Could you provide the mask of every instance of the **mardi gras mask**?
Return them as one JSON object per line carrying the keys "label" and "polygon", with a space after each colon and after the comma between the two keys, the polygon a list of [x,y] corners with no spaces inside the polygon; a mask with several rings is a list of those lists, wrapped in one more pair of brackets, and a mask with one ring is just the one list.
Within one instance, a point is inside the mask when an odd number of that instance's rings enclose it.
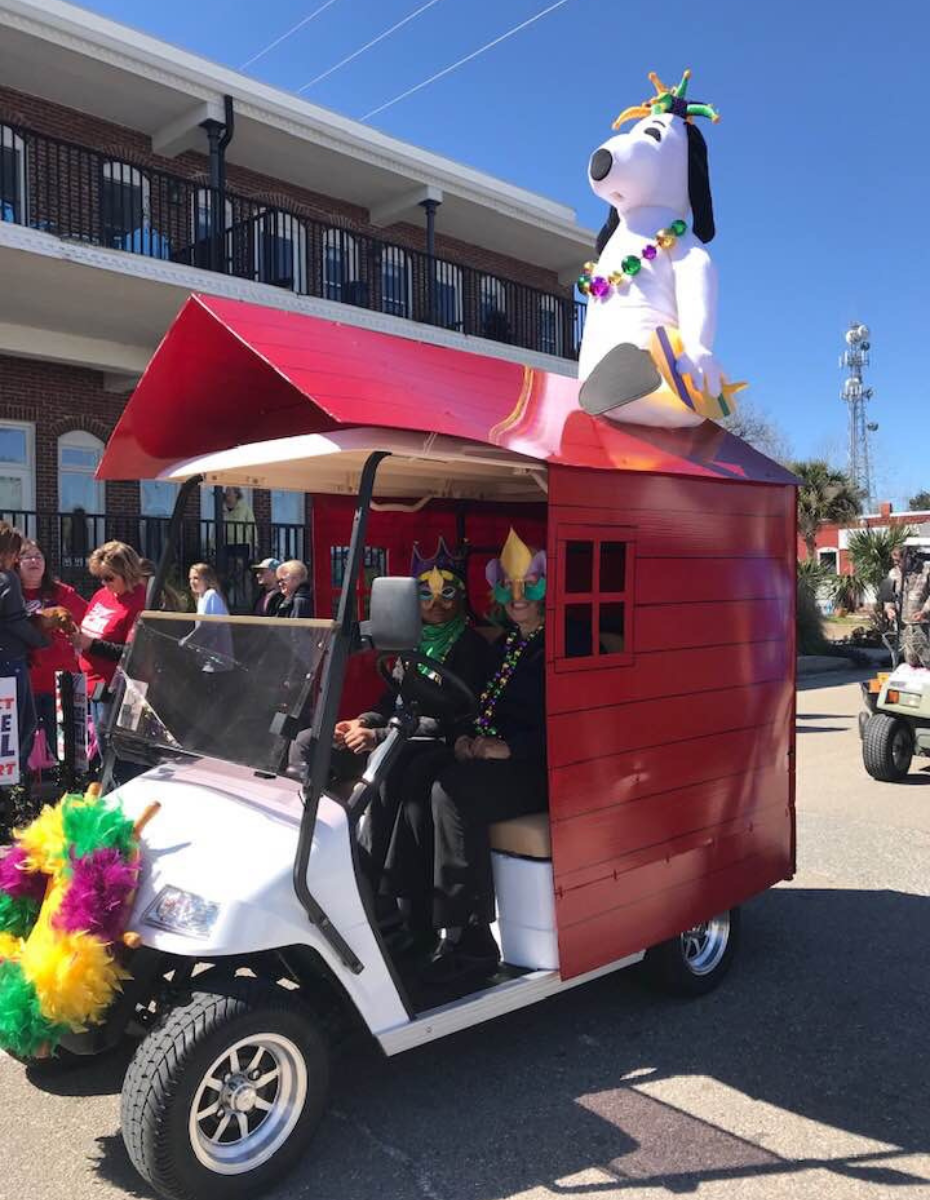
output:
{"label": "mardi gras mask", "polygon": [[494,598],[500,604],[505,605],[516,599],[535,601],[542,600],[546,593],[546,555],[543,550],[534,555],[512,527],[499,558],[491,560],[486,569],[486,578],[491,586]]}
{"label": "mardi gras mask", "polygon": [[420,603],[427,604],[435,600],[440,600],[450,603],[464,593],[464,583],[454,574],[448,570],[440,569],[434,566],[431,570],[424,572],[418,576],[418,590]]}

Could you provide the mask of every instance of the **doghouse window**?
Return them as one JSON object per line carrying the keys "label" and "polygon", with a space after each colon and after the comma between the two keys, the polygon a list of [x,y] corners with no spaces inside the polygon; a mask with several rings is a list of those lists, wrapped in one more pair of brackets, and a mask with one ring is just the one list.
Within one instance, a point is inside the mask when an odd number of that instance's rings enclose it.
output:
{"label": "doghouse window", "polygon": [[[388,574],[388,552],[384,548],[365,546],[363,553],[363,566],[358,585],[358,594],[357,615],[361,620],[369,616],[371,584],[375,578]],[[332,601],[332,614],[334,618],[338,615],[339,603],[348,562],[349,546],[332,546],[330,550]]]}
{"label": "doghouse window", "polygon": [[619,665],[632,661],[632,612],[634,549],[631,531],[614,527],[574,526],[560,530],[558,542],[558,570],[556,596],[556,668],[562,670]]}

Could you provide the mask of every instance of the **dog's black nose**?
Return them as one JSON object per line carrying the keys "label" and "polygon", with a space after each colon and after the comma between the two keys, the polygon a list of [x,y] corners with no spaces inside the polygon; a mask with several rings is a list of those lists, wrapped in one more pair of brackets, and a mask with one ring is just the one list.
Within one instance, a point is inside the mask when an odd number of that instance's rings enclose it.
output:
{"label": "dog's black nose", "polygon": [[611,153],[604,148],[600,148],[593,153],[590,161],[589,172],[590,176],[593,181],[600,181],[607,177],[613,165],[613,158]]}

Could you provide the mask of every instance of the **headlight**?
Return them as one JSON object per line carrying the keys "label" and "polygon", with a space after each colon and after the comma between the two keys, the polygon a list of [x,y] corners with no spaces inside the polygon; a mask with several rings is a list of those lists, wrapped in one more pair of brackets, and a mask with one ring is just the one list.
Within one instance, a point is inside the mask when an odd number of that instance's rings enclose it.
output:
{"label": "headlight", "polygon": [[219,905],[196,895],[174,887],[165,887],[146,911],[142,923],[184,936],[195,938],[206,938],[210,934],[219,914]]}

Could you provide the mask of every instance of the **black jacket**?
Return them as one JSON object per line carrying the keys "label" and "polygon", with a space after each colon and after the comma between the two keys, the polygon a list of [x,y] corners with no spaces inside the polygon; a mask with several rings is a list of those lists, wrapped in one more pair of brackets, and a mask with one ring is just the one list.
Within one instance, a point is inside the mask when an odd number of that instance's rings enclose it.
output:
{"label": "black jacket", "polygon": [[[509,746],[513,760],[530,761],[545,765],[546,753],[545,647],[544,634],[536,637],[520,659],[507,685],[501,694],[495,707],[492,722],[500,738]],[[489,675],[492,679],[504,660],[508,630],[493,647],[495,656]]]}
{"label": "black jacket", "polygon": [[48,646],[51,640],[42,633],[40,628],[27,617],[19,576],[14,570],[0,571],[0,660],[23,660],[30,649]]}
{"label": "black jacket", "polygon": [[[253,615],[270,617],[278,615],[279,610],[284,600],[283,594],[277,590],[272,590],[269,595],[263,588],[259,593],[253,606]],[[268,597],[267,607],[264,607],[264,600],[267,593]]]}
{"label": "black jacket", "polygon": [[281,618],[311,618],[313,614],[313,607],[312,594],[309,584],[303,582],[290,598],[283,597],[274,615]]}
{"label": "black jacket", "polygon": [[[489,672],[496,660],[493,649],[483,637],[470,627],[466,626],[461,635],[450,649],[443,664],[469,687],[477,701],[488,677]],[[379,731],[378,741],[383,740],[387,733],[386,727],[396,703],[396,693],[388,689],[382,697],[375,710],[361,714],[360,719],[364,725]],[[417,733],[419,737],[449,737],[466,730],[457,728],[458,723],[438,718],[427,713],[420,717]]]}

